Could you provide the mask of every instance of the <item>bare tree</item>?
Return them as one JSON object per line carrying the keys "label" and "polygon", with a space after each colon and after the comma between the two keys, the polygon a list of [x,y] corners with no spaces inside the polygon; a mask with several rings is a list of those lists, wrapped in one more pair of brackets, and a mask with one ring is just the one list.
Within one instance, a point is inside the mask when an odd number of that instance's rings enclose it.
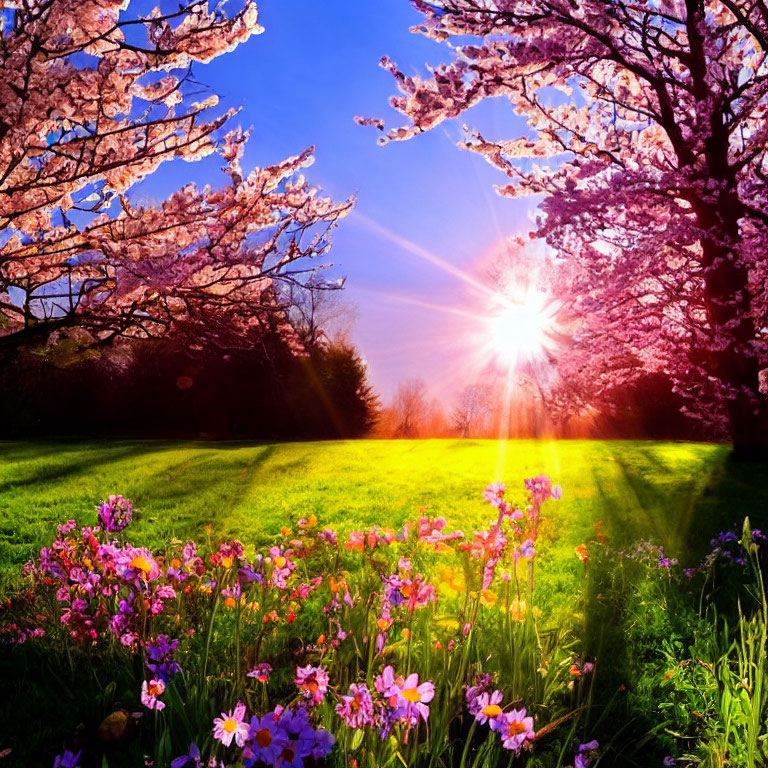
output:
{"label": "bare tree", "polygon": [[458,401],[451,414],[451,420],[454,428],[458,430],[463,438],[474,437],[483,432],[492,406],[492,391],[489,385],[481,383],[477,383],[465,387],[459,395]]}
{"label": "bare tree", "polygon": [[426,397],[426,387],[423,381],[419,379],[410,379],[400,383],[393,400],[392,407],[394,414],[394,436],[400,438],[415,438],[423,434],[428,408]]}

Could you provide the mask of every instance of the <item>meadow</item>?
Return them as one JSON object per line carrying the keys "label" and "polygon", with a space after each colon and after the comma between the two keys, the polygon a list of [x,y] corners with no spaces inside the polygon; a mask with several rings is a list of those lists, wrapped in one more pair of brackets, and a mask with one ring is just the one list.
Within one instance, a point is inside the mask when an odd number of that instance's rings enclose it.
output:
{"label": "meadow", "polygon": [[132,527],[135,540],[149,546],[174,538],[199,537],[207,524],[212,525],[214,539],[235,536],[251,542],[265,541],[291,520],[314,513],[322,524],[345,530],[373,524],[400,525],[424,506],[432,516],[443,515],[456,527],[480,525],[488,518],[481,491],[491,481],[506,481],[514,498],[523,478],[545,472],[565,489],[551,533],[569,554],[601,519],[608,533],[620,546],[648,538],[664,545],[675,556],[697,558],[711,535],[750,514],[756,520],[768,516],[768,485],[764,468],[730,462],[728,446],[707,444],[627,441],[511,441],[505,445],[491,440],[360,440],[272,444],[200,443],[153,441],[63,442],[36,443],[0,442],[0,567],[6,576],[35,554],[54,534],[57,523],[72,518],[79,521],[112,492],[130,498],[140,513]]}
{"label": "meadow", "polygon": [[[0,706],[0,751],[10,744],[10,765],[50,764],[50,756],[72,746],[59,765],[133,765],[142,757],[164,767],[193,740],[206,753],[241,764],[314,765],[325,754],[330,765],[496,766],[516,757],[529,766],[646,765],[691,765],[704,754],[749,766],[764,745],[762,719],[768,692],[754,685],[734,716],[729,686],[766,678],[765,661],[736,659],[733,632],[742,632],[743,648],[765,647],[765,608],[760,625],[746,596],[744,617],[733,596],[750,580],[711,563],[696,582],[682,572],[700,563],[720,531],[734,531],[725,548],[737,546],[745,516],[755,528],[768,524],[768,468],[733,462],[725,445],[626,441],[363,441],[263,444],[112,441],[0,444],[0,575],[8,602],[0,614],[0,630],[16,644],[0,655],[0,669],[12,694]],[[271,704],[283,746],[304,744],[295,761],[255,749],[254,727],[240,726],[237,702],[262,715]],[[93,526],[98,502],[119,493],[133,502],[133,519],[104,527],[105,545],[63,523]],[[477,696],[489,697],[491,680],[508,704],[494,716],[511,729],[503,747],[476,712]],[[120,711],[138,718],[150,709],[129,741],[104,746],[104,723]],[[24,593],[21,567],[57,538],[66,570],[38,561],[33,592]],[[352,709],[354,684],[379,690],[368,725]],[[222,730],[211,738],[210,723],[218,712],[232,728],[244,728],[242,754]],[[83,569],[107,590],[81,602]],[[259,660],[274,665],[273,681],[253,688]],[[415,673],[422,682],[420,710],[403,693]],[[159,653],[167,673],[145,679]],[[172,766],[198,764],[191,746]],[[180,548],[189,539],[199,542],[201,559]],[[541,492],[522,480],[543,475],[547,478]],[[122,516],[118,500],[99,515]],[[492,481],[506,481],[506,491],[485,491]],[[739,754],[747,736],[754,741],[746,758]],[[168,650],[173,635],[183,642],[177,651]],[[397,535],[406,520],[419,525]],[[111,535],[126,543],[111,549]],[[45,635],[34,630],[45,617]]]}

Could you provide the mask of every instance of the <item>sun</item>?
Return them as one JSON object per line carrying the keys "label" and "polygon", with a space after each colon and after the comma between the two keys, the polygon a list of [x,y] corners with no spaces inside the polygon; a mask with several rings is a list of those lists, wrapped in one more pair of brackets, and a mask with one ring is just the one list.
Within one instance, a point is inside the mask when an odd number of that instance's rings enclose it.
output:
{"label": "sun", "polygon": [[499,295],[496,303],[498,307],[487,319],[488,351],[500,366],[507,368],[515,368],[544,361],[553,347],[554,339],[554,321],[556,309],[552,301],[546,296],[538,292],[528,291],[515,302]]}

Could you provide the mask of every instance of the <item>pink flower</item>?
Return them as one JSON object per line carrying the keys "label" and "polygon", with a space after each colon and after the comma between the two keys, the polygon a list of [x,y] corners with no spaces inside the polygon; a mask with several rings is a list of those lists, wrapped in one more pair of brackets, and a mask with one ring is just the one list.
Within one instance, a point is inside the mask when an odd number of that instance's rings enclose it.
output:
{"label": "pink flower", "polygon": [[323,701],[324,696],[328,689],[328,684],[329,680],[327,672],[321,667],[315,667],[308,665],[303,668],[297,667],[297,676],[294,682],[297,686],[305,698],[310,699],[315,704],[319,704]]}
{"label": "pink flower", "polygon": [[398,693],[398,704],[405,709],[405,716],[417,720],[419,716],[426,721],[429,716],[429,707],[426,705],[434,698],[434,685],[430,680],[420,684],[416,673],[412,673],[402,684]]}
{"label": "pink flower", "polygon": [[214,719],[213,737],[226,746],[230,746],[234,738],[238,747],[243,747],[248,736],[249,727],[244,721],[246,710],[245,704],[239,701],[231,713],[222,713],[221,717]]}
{"label": "pink flower", "polygon": [[370,692],[364,682],[359,684],[351,684],[349,688],[349,695],[340,697],[342,701],[336,707],[336,712],[348,727],[356,729],[374,725],[374,703]]}
{"label": "pink flower", "polygon": [[484,495],[484,500],[493,506],[501,506],[505,492],[505,485],[502,483],[492,483],[485,488]]}
{"label": "pink flower", "polygon": [[142,704],[151,710],[161,710],[165,708],[165,703],[159,700],[159,696],[165,691],[165,683],[160,677],[149,681],[144,680],[142,684],[141,693],[141,698]]}

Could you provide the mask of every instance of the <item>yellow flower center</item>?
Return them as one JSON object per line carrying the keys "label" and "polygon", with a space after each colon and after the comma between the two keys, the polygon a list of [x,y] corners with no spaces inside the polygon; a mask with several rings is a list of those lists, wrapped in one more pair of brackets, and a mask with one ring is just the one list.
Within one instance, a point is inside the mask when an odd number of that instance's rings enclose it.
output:
{"label": "yellow flower center", "polygon": [[415,703],[420,701],[420,694],[416,688],[410,688],[402,691],[402,697],[411,702]]}
{"label": "yellow flower center", "polygon": [[483,708],[482,713],[485,717],[491,718],[496,717],[501,714],[501,709],[498,705],[494,704],[489,704]]}
{"label": "yellow flower center", "polygon": [[131,560],[130,567],[133,569],[142,571],[147,575],[151,569],[150,563],[142,556],[136,556]]}
{"label": "yellow flower center", "polygon": [[526,728],[522,722],[518,721],[514,721],[508,724],[508,735],[513,736],[517,735],[526,731]]}
{"label": "yellow flower center", "polygon": [[237,727],[237,723],[234,719],[230,718],[225,720],[222,727],[227,733],[231,733],[235,731]]}
{"label": "yellow flower center", "polygon": [[226,568],[230,568],[232,566],[233,562],[233,558],[230,556],[224,556],[221,561],[222,565]]}
{"label": "yellow flower center", "polygon": [[281,569],[285,567],[286,563],[286,558],[282,556],[277,556],[274,561],[276,566],[277,567]]}

